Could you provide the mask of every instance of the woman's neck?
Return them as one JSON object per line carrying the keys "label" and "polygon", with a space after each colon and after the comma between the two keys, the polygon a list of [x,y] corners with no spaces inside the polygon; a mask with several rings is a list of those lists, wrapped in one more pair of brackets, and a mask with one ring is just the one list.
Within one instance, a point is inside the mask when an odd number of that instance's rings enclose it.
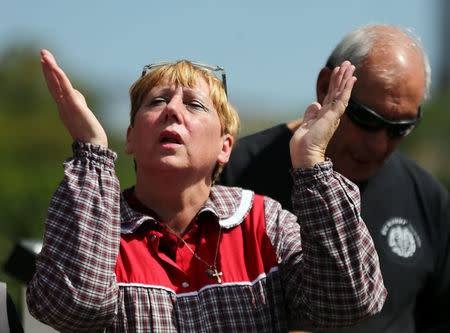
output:
{"label": "woman's neck", "polygon": [[209,196],[211,187],[211,181],[201,179],[195,181],[184,175],[175,175],[174,173],[166,174],[159,172],[152,174],[146,173],[145,175],[137,174],[137,179],[135,189],[135,194],[138,200],[147,207],[152,209],[171,230],[177,233],[182,234],[192,221]]}

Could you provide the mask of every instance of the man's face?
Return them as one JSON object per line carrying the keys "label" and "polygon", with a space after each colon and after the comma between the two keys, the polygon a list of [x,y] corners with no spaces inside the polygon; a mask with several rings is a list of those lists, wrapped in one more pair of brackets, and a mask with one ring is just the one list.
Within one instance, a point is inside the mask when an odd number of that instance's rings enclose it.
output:
{"label": "man's face", "polygon": [[[368,179],[382,166],[404,137],[388,137],[386,129],[371,132],[363,129],[354,123],[344,114],[336,131],[327,148],[327,156],[331,158],[336,170],[354,182],[360,182]],[[416,66],[408,70],[400,70],[402,74],[396,75],[394,82],[382,77],[378,72],[379,68],[372,70],[373,66],[366,66],[358,71],[358,78],[351,97],[373,110],[386,119],[395,121],[416,119],[418,112],[418,108],[421,103],[424,90],[424,75],[422,66]]]}

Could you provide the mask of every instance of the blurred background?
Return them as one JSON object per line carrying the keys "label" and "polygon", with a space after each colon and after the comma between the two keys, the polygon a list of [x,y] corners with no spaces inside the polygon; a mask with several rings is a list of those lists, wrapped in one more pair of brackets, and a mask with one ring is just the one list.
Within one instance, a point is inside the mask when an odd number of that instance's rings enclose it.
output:
{"label": "blurred background", "polygon": [[[241,135],[300,117],[305,107],[315,100],[315,81],[330,52],[345,33],[361,25],[384,23],[410,29],[421,38],[432,65],[432,95],[425,104],[423,121],[401,146],[403,151],[450,188],[450,130],[450,1],[445,0],[311,1],[247,1],[243,0],[165,1],[49,1],[0,0],[0,154],[0,281],[5,281],[19,311],[23,305],[22,299],[23,283],[4,269],[4,264],[20,239],[42,239],[46,210],[52,194],[62,177],[61,162],[71,155],[71,139],[60,122],[41,73],[38,50],[45,48],[51,50],[78,90],[84,94],[89,104],[107,129],[111,145],[119,154],[117,169],[123,189],[135,182],[132,161],[124,153],[124,141],[129,112],[128,88],[139,76],[143,65],[163,60],[184,59],[203,61],[224,66],[227,72],[229,97],[240,113],[242,122]],[[30,265],[26,261],[17,265]]]}

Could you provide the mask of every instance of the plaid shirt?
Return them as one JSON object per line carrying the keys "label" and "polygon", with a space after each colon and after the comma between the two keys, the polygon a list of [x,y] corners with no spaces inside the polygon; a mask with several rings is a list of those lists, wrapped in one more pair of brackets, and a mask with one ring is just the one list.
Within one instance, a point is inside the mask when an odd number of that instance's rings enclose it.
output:
{"label": "plaid shirt", "polygon": [[115,152],[98,146],[74,142],[74,157],[64,162],[65,176],[53,197],[48,211],[42,250],[37,259],[35,275],[27,289],[27,304],[33,316],[61,331],[149,332],[153,331],[208,332],[272,332],[287,331],[287,319],[292,316],[311,326],[326,328],[350,326],[380,311],[386,295],[373,242],[359,214],[359,193],[357,187],[332,170],[331,162],[323,162],[310,169],[293,170],[294,184],[292,197],[296,216],[284,210],[273,200],[242,189],[217,186],[212,187],[210,197],[197,215],[195,226],[183,237],[202,259],[212,264],[218,237],[219,224],[222,228],[217,265],[223,273],[222,284],[204,274],[205,264],[193,257],[192,253],[179,243],[174,260],[160,251],[157,244],[161,235],[156,217],[133,210],[122,195],[114,170]]}

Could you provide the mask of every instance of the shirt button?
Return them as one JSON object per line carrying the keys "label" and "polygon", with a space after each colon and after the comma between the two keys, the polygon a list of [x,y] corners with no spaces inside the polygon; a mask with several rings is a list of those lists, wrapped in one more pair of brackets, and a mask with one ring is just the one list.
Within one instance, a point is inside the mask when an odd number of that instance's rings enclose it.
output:
{"label": "shirt button", "polygon": [[183,282],[182,285],[183,288],[188,288],[189,287],[189,283],[187,282]]}

